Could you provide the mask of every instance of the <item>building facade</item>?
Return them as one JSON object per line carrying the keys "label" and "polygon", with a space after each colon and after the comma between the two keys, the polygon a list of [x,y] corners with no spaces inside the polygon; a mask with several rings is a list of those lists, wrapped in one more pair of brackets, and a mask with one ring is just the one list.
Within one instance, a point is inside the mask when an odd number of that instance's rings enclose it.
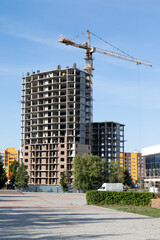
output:
{"label": "building facade", "polygon": [[73,68],[60,69],[60,66],[55,70],[44,72],[37,71],[22,78],[22,114],[21,125],[22,129],[21,140],[21,159],[28,168],[30,179],[30,184],[45,184],[54,185],[59,184],[62,172],[67,170],[72,173],[73,160],[76,154],[81,155],[85,153],[91,153],[91,133],[90,124],[92,120],[92,86],[91,75],[76,68],[75,63]]}
{"label": "building facade", "polygon": [[142,155],[144,160],[145,166],[145,182],[152,182],[156,183],[157,181],[159,184],[160,180],[160,145],[154,145],[156,146],[145,147],[147,148],[142,148]]}
{"label": "building facade", "polygon": [[5,150],[1,150],[0,152],[0,156],[5,168],[6,175],[8,180],[10,180],[11,175],[10,171],[9,167],[10,169],[10,165],[14,162],[12,161],[17,161],[18,163],[19,159],[19,151],[14,148],[9,148]]}
{"label": "building facade", "polygon": [[4,150],[0,150],[0,159],[2,162],[4,166]]}
{"label": "building facade", "polygon": [[125,125],[114,122],[93,122],[91,125],[92,146],[92,153],[93,155],[97,155],[102,158],[105,158],[108,162],[112,161],[116,161],[121,162],[122,159],[123,161],[124,147],[124,126]]}
{"label": "building facade", "polygon": [[144,161],[142,157],[141,153],[135,152],[132,153],[128,152],[126,153],[125,154],[125,168],[127,168],[128,169],[134,183],[138,181],[138,180],[140,181],[144,178],[145,170],[145,166]]}

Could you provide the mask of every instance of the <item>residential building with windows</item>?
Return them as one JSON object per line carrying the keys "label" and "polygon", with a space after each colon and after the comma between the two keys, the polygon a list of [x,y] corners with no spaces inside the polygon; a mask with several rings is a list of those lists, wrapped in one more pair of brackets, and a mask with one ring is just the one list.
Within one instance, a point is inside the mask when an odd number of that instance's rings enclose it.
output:
{"label": "residential building with windows", "polygon": [[92,154],[106,159],[107,162],[113,161],[117,161],[122,164],[124,160],[123,156],[124,152],[124,127],[125,125],[119,123],[113,122],[93,122],[91,125],[92,150]]}
{"label": "residential building with windows", "polygon": [[[91,75],[78,69],[74,63],[73,68],[66,67],[64,70],[60,66],[55,70],[44,72],[36,71],[38,72],[28,73],[22,79],[22,96],[21,143],[21,160],[28,168],[28,172],[30,177],[29,184],[34,185],[58,185],[63,171],[68,171],[72,173],[73,160],[76,154],[82,155],[83,153],[91,154],[91,128],[90,124],[92,120],[92,84]],[[74,179],[72,175],[71,180]]]}
{"label": "residential building with windows", "polygon": [[12,161],[17,161],[18,163],[19,159],[19,151],[14,148],[8,148],[5,150],[1,150],[0,153],[1,158],[5,168],[6,175],[8,180],[10,180],[11,175],[10,170],[10,165],[14,162]]}
{"label": "residential building with windows", "polygon": [[144,177],[144,171],[145,167],[143,157],[142,159],[141,153],[137,152],[126,152],[125,155],[125,168],[127,168],[128,169],[131,176],[133,180],[133,182],[136,182],[138,180],[142,180]]}
{"label": "residential building with windows", "polygon": [[0,159],[4,165],[4,150],[0,150]]}
{"label": "residential building with windows", "polygon": [[125,168],[125,153],[122,153],[121,151],[120,156],[120,168],[121,166],[124,170]]}

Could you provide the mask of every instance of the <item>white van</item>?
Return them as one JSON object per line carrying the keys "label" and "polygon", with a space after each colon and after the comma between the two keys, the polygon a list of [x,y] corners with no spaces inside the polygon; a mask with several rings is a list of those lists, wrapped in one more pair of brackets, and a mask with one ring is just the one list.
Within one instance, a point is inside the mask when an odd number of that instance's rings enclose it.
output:
{"label": "white van", "polygon": [[102,186],[97,190],[100,191],[123,191],[123,184],[121,183],[103,183]]}

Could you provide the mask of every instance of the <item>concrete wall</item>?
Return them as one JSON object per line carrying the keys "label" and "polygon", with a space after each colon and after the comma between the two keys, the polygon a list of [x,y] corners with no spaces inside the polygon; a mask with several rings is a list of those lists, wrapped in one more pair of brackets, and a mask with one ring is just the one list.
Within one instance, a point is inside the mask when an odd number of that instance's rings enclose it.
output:
{"label": "concrete wall", "polygon": [[26,191],[33,192],[48,192],[61,193],[63,192],[62,187],[57,185],[29,185],[28,187],[30,188],[26,189]]}
{"label": "concrete wall", "polygon": [[79,143],[76,143],[76,154],[80,155],[81,156],[84,154],[91,154],[91,147],[92,146]]}
{"label": "concrete wall", "polygon": [[[32,192],[48,192],[59,193],[63,193],[62,187],[58,185],[30,185],[28,186],[29,188],[23,191]],[[66,192],[71,193],[76,193],[83,192],[83,191],[75,189],[73,186],[69,186],[68,189],[68,191]]]}

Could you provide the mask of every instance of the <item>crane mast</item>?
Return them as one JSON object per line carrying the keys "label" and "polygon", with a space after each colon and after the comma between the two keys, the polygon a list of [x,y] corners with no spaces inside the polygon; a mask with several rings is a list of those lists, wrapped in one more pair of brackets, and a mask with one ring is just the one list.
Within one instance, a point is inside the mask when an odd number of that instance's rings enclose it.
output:
{"label": "crane mast", "polygon": [[134,62],[138,65],[141,64],[152,67],[152,64],[146,61],[142,60],[140,60],[136,58],[121,54],[106,50],[94,47],[91,46],[90,41],[90,32],[91,31],[87,30],[87,42],[85,42],[82,44],[75,43],[75,42],[66,38],[62,38],[64,37],[61,35],[61,39],[59,41],[60,43],[64,43],[64,44],[73,46],[79,48],[85,49],[86,51],[85,57],[86,65],[84,69],[84,70],[92,76],[93,74],[93,69],[94,71],[93,64],[93,53],[96,52],[100,52],[98,53],[109,55],[118,58],[126,60],[133,62]]}
{"label": "crane mast", "polygon": [[59,41],[60,43],[64,43],[65,45],[69,45],[79,48],[85,49],[86,51],[85,57],[86,65],[84,69],[84,70],[92,76],[93,74],[93,53],[95,52],[95,48],[91,47],[90,42],[90,32],[91,31],[87,30],[87,42],[85,42],[82,44],[78,44],[74,42],[73,41],[66,38],[63,38],[63,35],[61,35],[61,39]]}
{"label": "crane mast", "polygon": [[93,75],[93,69],[94,71],[93,66],[93,57],[92,55],[94,51],[91,51],[90,42],[90,33],[88,29],[87,31],[87,45],[88,49],[86,49],[86,55],[85,59],[86,63],[86,67],[84,69],[85,71],[92,75]]}

